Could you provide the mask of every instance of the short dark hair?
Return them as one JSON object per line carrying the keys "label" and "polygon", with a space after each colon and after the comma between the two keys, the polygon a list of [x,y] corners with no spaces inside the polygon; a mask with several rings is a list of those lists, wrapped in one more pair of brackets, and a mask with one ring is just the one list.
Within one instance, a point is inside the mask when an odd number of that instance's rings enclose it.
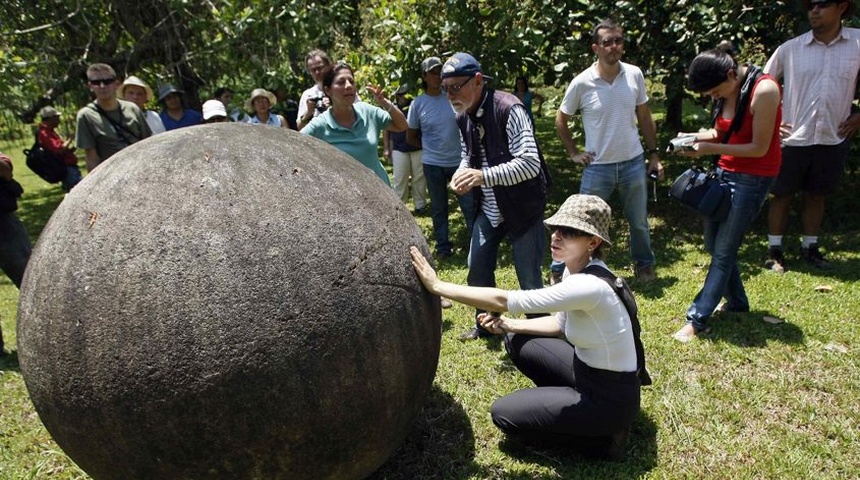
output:
{"label": "short dark hair", "polygon": [[520,81],[521,79],[524,83],[524,91],[529,91],[530,86],[529,83],[528,77],[524,76],[517,76],[515,80],[515,84],[514,86],[516,90],[516,83]]}
{"label": "short dark hair", "polygon": [[339,62],[326,70],[324,74],[322,83],[324,87],[331,88],[334,79],[341,70],[348,70],[354,77],[354,71],[351,66],[350,66],[344,62]]}
{"label": "short dark hair", "polygon": [[226,93],[235,93],[233,90],[227,87],[219,87],[219,88],[215,90],[213,94],[215,98],[219,98],[225,94]]}
{"label": "short dark hair", "polygon": [[687,80],[690,90],[700,93],[713,89],[728,78],[728,71],[733,69],[737,70],[738,65],[734,58],[736,51],[734,45],[728,41],[723,41],[715,48],[701,53],[694,58],[689,67],[687,76]]}
{"label": "short dark hair", "polygon": [[[845,19],[853,15],[856,6],[854,0],[837,0],[837,3],[849,3],[845,11],[840,18]],[[803,0],[802,2],[803,6],[806,10],[810,10],[809,9],[810,0]]]}
{"label": "short dark hair", "polygon": [[116,77],[115,71],[110,65],[103,63],[95,63],[90,65],[89,65],[86,71],[87,78],[89,79],[91,73],[102,73],[110,75],[112,77]]}
{"label": "short dark hair", "polygon": [[617,23],[615,19],[610,17],[604,19],[593,28],[592,33],[592,41],[596,44],[600,39],[600,30],[606,29],[609,30],[621,30],[621,26]]}

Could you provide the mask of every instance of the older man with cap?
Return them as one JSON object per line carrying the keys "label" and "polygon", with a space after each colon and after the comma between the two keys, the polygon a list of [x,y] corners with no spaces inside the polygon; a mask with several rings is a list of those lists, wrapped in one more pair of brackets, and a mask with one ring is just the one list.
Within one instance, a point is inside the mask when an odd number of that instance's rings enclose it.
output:
{"label": "older man with cap", "polygon": [[783,113],[781,129],[782,145],[782,166],[773,188],[769,211],[768,259],[765,266],[779,273],[784,272],[783,237],[786,231],[793,197],[802,192],[803,204],[800,215],[801,231],[800,259],[814,268],[825,269],[831,265],[819,248],[819,236],[824,217],[826,197],[836,192],[841,183],[851,144],[850,138],[860,129],[860,108],[853,103],[857,94],[860,65],[860,29],[843,26],[843,20],[851,17],[855,8],[854,0],[803,0],[812,30],[781,44],[767,62],[764,72],[784,81]]}
{"label": "older man with cap", "polygon": [[136,104],[142,111],[153,134],[163,133],[166,129],[160,117],[156,112],[147,109],[146,105],[153,97],[153,92],[149,85],[136,76],[129,76],[120,86],[117,90],[118,97]]}
{"label": "older man with cap", "polygon": [[173,86],[169,84],[159,87],[159,95],[158,100],[164,108],[159,115],[167,131],[179,128],[201,124],[203,119],[201,113],[186,107],[184,101],[184,91]]}
{"label": "older man with cap", "polygon": [[72,139],[65,140],[55,131],[59,124],[60,114],[54,107],[46,106],[40,110],[41,123],[38,128],[37,134],[38,142],[43,149],[62,161],[66,167],[66,176],[62,183],[63,189],[68,192],[82,179],[82,175],[78,165],[78,159],[74,152],[75,148],[72,144]]}
{"label": "older man with cap", "polygon": [[[460,52],[455,54],[446,61],[441,70],[442,88],[454,109],[461,136],[462,161],[451,182],[451,188],[460,195],[472,191],[476,194],[477,214],[474,222],[469,257],[468,284],[472,286],[494,287],[499,245],[506,238],[512,246],[513,261],[520,286],[523,290],[542,288],[541,268],[546,240],[543,222],[549,177],[527,112],[521,101],[511,94],[494,90],[488,87],[479,63],[472,55]],[[476,326],[460,337],[464,340],[490,335],[477,321],[481,313],[480,308],[476,314]]]}
{"label": "older man with cap", "polygon": [[118,151],[151,135],[151,130],[141,110],[134,103],[117,99],[116,95],[117,87],[116,73],[110,65],[98,63],[89,66],[86,73],[89,88],[95,96],[95,100],[77,112],[76,145],[85,151],[87,169],[91,171]]}
{"label": "older man with cap", "polygon": [[[410,107],[407,117],[408,126],[407,139],[409,143],[422,149],[422,161],[424,174],[430,199],[430,208],[435,244],[435,252],[437,259],[444,260],[453,254],[453,244],[449,237],[448,185],[460,164],[461,158],[460,136],[457,126],[455,114],[441,88],[442,82],[441,78],[442,62],[438,57],[428,57],[421,64],[424,93],[415,99]],[[471,237],[472,226],[475,212],[473,192],[465,192],[456,196],[467,227],[467,236]]]}

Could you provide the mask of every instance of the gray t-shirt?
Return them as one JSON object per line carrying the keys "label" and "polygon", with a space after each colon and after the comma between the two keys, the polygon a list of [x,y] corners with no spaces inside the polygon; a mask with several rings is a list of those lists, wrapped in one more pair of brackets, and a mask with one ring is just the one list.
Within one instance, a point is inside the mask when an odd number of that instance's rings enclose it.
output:
{"label": "gray t-shirt", "polygon": [[[152,135],[150,128],[141,110],[131,102],[119,100],[119,109],[104,112],[103,116],[97,109],[94,101],[77,112],[76,145],[82,149],[95,149],[99,158],[103,161],[129,145]],[[116,123],[128,130],[118,129],[104,116],[110,117]]]}

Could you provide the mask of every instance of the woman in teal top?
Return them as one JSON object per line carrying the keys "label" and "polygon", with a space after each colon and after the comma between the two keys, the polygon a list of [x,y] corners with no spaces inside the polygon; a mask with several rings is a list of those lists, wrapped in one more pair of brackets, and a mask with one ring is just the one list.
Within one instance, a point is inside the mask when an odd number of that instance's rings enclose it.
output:
{"label": "woman in teal top", "polygon": [[382,109],[364,102],[354,103],[357,92],[352,68],[344,63],[338,63],[325,74],[323,80],[323,91],[330,99],[332,108],[311,120],[309,124],[302,129],[301,133],[316,137],[334,146],[354,158],[377,174],[387,185],[391,185],[389,177],[379,160],[378,151],[380,131],[398,132],[405,131],[408,124],[403,113],[390,101],[386,98],[381,88],[370,85],[366,86]]}

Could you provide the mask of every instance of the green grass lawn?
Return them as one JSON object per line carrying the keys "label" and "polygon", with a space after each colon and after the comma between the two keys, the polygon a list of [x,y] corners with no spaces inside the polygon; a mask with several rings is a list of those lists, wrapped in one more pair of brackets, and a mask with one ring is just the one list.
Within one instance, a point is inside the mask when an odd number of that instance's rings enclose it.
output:
{"label": "green grass lawn", "polygon": [[[588,460],[562,449],[522,448],[508,443],[490,421],[489,406],[499,396],[531,385],[511,366],[498,339],[461,344],[456,337],[472,325],[472,309],[459,305],[443,312],[442,349],[435,384],[426,406],[400,450],[371,479],[489,479],[660,478],[778,479],[789,478],[860,478],[860,451],[857,447],[860,414],[856,406],[860,396],[857,313],[860,309],[860,218],[855,195],[860,179],[849,175],[842,191],[831,200],[821,242],[836,268],[824,273],[797,263],[798,222],[794,215],[787,238],[790,271],[781,276],[762,269],[766,246],[764,215],[760,215],[740,252],[741,267],[753,312],[715,316],[712,334],[683,346],[670,337],[682,324],[683,314],[703,281],[709,259],[702,249],[699,221],[667,197],[667,182],[659,186],[657,201],[649,200],[653,243],[658,263],[658,281],[648,285],[631,284],[637,293],[647,358],[654,385],[643,389],[642,410],[634,428],[627,460],[618,464]],[[4,275],[0,280],[0,320],[10,354],[0,361],[0,479],[77,479],[90,478],[60,451],[40,422],[27,395],[14,351],[17,291]],[[16,176],[26,189],[19,213],[34,240],[63,195],[59,186],[48,186],[25,168],[21,152],[25,144],[3,144],[0,149],[16,159]],[[567,161],[553,130],[551,116],[538,117],[538,135],[554,176],[549,211],[554,211],[568,195],[578,190],[579,171]],[[453,231],[459,252],[438,266],[442,277],[464,283],[466,236],[461,216],[455,216]],[[608,263],[620,276],[631,277],[625,228],[617,213]],[[501,287],[517,288],[509,250],[502,251],[498,276]],[[667,177],[673,178],[685,168],[687,161],[667,158]],[[418,217],[418,222],[430,239],[430,217]],[[782,323],[765,323],[764,317],[777,317]],[[822,284],[831,287],[831,291],[816,291]]]}

